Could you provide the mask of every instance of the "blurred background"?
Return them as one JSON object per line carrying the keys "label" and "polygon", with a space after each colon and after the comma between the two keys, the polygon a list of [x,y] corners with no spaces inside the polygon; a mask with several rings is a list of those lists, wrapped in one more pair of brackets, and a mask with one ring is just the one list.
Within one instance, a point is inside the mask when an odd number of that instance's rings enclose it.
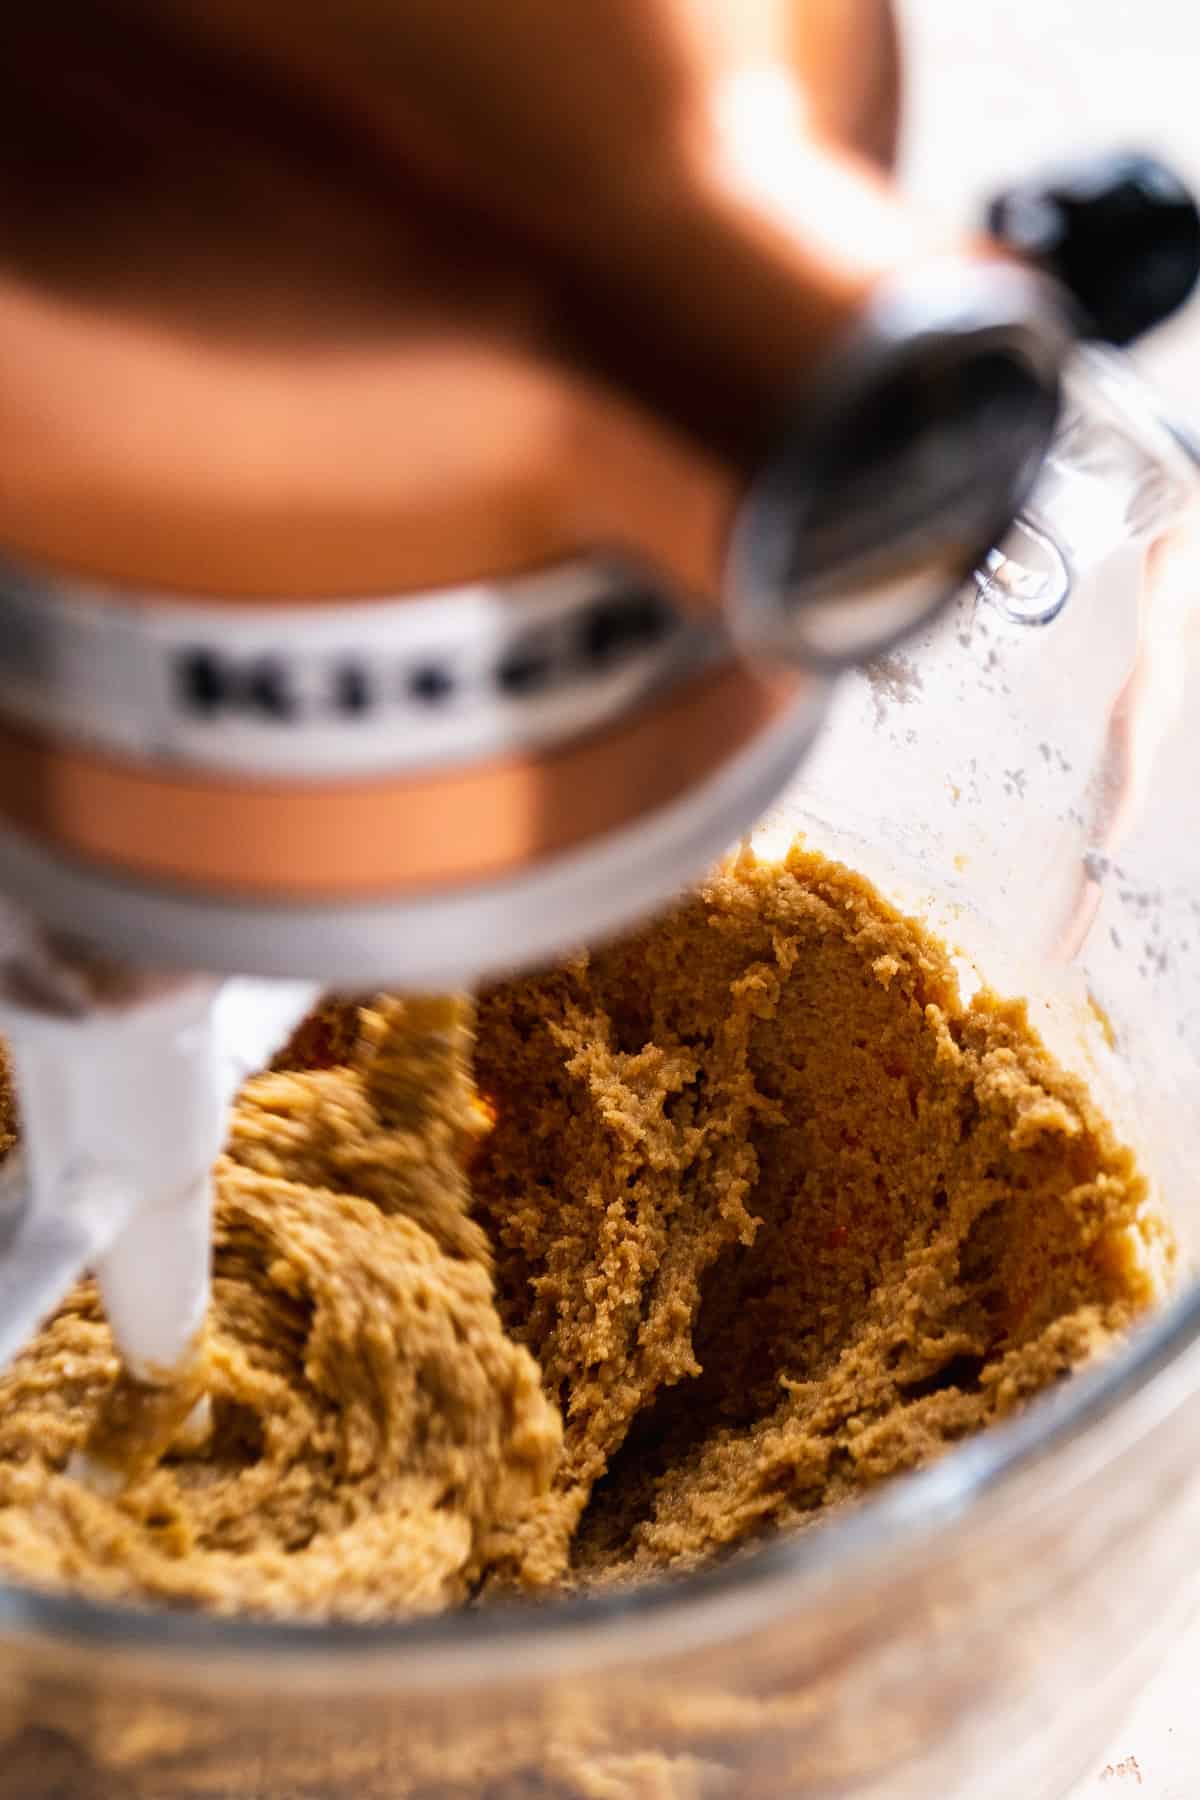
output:
{"label": "blurred background", "polygon": [[[907,58],[907,104],[903,154],[908,181],[930,206],[958,219],[978,216],[985,197],[1016,174],[1064,154],[1122,146],[1158,151],[1200,189],[1200,9],[1186,0],[899,0]],[[1138,350],[1134,360],[1167,386],[1178,408],[1200,421],[1200,304],[1195,304]]]}

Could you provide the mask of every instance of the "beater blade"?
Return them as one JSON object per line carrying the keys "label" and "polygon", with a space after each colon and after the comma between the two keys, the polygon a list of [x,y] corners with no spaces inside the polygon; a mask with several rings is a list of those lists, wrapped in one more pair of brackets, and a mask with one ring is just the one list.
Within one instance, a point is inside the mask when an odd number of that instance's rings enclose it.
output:
{"label": "beater blade", "polygon": [[97,964],[30,932],[1,959],[0,1028],[9,1045],[19,1101],[21,1144],[0,1173],[0,1364],[16,1355],[83,1272],[93,1270],[123,1366],[73,1472],[103,1485],[120,1485],[156,1461],[173,1443],[201,1438],[208,1425],[203,1395],[203,1329],[209,1294],[212,1165],[223,1144],[228,1104],[241,1080],[270,1056],[320,991],[310,983],[217,983],[207,978],[154,978]]}

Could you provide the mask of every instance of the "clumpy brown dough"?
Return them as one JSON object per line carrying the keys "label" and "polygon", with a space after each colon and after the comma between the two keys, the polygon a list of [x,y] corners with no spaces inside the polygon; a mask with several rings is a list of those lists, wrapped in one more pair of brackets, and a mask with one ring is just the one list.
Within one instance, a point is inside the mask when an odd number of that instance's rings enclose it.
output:
{"label": "clumpy brown dough", "polygon": [[548,1483],[562,1434],[531,1357],[507,1338],[492,1302],[485,1236],[468,1215],[467,1158],[478,1127],[456,1003],[383,1003],[362,1016],[351,1068],[265,1075],[251,1083],[238,1104],[227,1156],[218,1164],[214,1279],[207,1360],[214,1429],[204,1452],[168,1460],[113,1500],[62,1473],[111,1387],[118,1368],[91,1283],[82,1285],[0,1384],[0,1561],[28,1579],[79,1586],[94,1594],[200,1604],[218,1609],[382,1617],[464,1601],[491,1560],[489,1533]]}
{"label": "clumpy brown dough", "polygon": [[474,1076],[495,1123],[482,1139],[462,1059],[462,1022],[443,1002],[333,1010],[293,1041],[292,1062],[346,1058],[335,1066],[277,1068],[244,1090],[219,1175],[210,1360],[215,1433],[203,1454],[173,1457],[114,1501],[86,1491],[62,1472],[117,1372],[92,1289],[82,1286],[0,1384],[0,1563],[27,1578],[113,1595],[249,1610],[372,1616],[678,1568],[812,1518],[998,1419],[1108,1345],[1155,1296],[1151,1251],[1167,1244],[1135,1162],[1080,1083],[1048,1056],[1021,1004],[983,992],[964,1005],[943,947],[848,870],[800,848],[780,867],[741,857],[662,923],[547,975],[494,987],[479,1004]]}

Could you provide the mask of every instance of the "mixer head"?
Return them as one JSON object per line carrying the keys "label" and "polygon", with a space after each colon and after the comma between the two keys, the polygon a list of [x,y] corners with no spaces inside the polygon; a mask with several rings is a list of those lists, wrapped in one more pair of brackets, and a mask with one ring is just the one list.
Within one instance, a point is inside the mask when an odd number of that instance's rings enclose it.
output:
{"label": "mixer head", "polygon": [[729,537],[719,610],[626,557],[579,557],[541,570],[383,596],[322,600],[191,595],[66,576],[25,559],[0,562],[0,889],[37,921],[138,965],[323,980],[346,987],[449,988],[566,952],[652,910],[697,875],[767,807],[792,774],[820,724],[838,670],[884,650],[936,613],[1009,526],[1036,475],[1056,421],[1059,370],[1070,344],[1066,295],[1039,274],[1008,265],[943,260],[883,283],[809,381],[786,429],[741,499]]}
{"label": "mixer head", "polygon": [[[1019,509],[1052,433],[1071,309],[1059,284],[987,244],[934,242],[875,167],[894,137],[896,67],[886,6],[766,7],[754,32],[739,10],[685,0],[501,7],[445,42],[433,9],[389,9],[390,57],[366,55],[377,9],[351,7],[334,34],[343,71],[309,54],[322,9],[177,9],[121,3],[125,31],[75,22],[107,81],[16,94],[25,192],[0,187],[12,277],[0,277],[0,317],[9,351],[0,432],[22,446],[0,499],[0,890],[42,923],[139,964],[429,989],[547,958],[634,920],[695,877],[778,793],[819,725],[836,671],[916,627],[954,591]],[[50,58],[34,8],[20,23],[27,82]],[[234,79],[220,59],[235,10],[247,37]],[[179,95],[180,130],[144,100],[155,90]],[[428,152],[449,131],[453,168]],[[329,130],[333,91],[349,101]]]}
{"label": "mixer head", "polygon": [[320,979],[346,986],[451,987],[567,951],[651,910],[697,875],[776,797],[820,723],[837,670],[890,645],[938,608],[1007,525],[1035,475],[1053,425],[1066,326],[1050,285],[1018,269],[948,263],[887,285],[805,391],[805,405],[743,499],[731,537],[721,611],[676,596],[649,570],[615,558],[579,559],[536,572],[378,598],[315,602],[203,599],[70,579],[9,560],[0,566],[0,887],[45,922],[141,964]]}
{"label": "mixer head", "polygon": [[[153,8],[121,0],[108,23],[64,0],[74,61],[96,79],[61,80],[62,26],[23,9],[11,126],[23,158],[0,178],[7,251],[0,303],[7,357],[0,435],[14,445],[0,501],[0,893],[35,923],[137,965],[431,990],[546,959],[637,919],[697,876],[779,793],[820,724],[836,674],[926,622],[983,560],[1019,511],[1054,433],[1060,372],[1078,326],[1139,330],[1180,302],[1199,257],[1190,199],[1160,170],[1136,161],[1021,189],[993,211],[991,237],[945,245],[886,180],[900,102],[895,32],[884,0],[742,8],[704,0],[485,3],[469,32],[430,9],[280,5]],[[1120,275],[1097,278],[1100,241]]]}

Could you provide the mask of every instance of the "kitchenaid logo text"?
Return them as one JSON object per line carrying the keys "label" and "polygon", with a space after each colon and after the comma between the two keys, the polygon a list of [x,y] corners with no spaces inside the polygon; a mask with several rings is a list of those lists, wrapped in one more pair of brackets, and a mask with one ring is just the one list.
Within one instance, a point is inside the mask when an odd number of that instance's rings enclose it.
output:
{"label": "kitchenaid logo text", "polygon": [[[173,691],[179,706],[194,719],[233,714],[277,723],[318,715],[354,718],[374,709],[386,688],[366,659],[349,655],[325,662],[296,661],[278,653],[241,656],[213,648],[195,647],[176,652],[173,662]],[[429,671],[416,671],[416,679],[428,679]],[[444,676],[442,684],[448,693],[450,683]]]}
{"label": "kitchenaid logo text", "polygon": [[211,644],[178,647],[172,651],[172,693],[175,703],[193,720],[233,716],[267,723],[348,719],[398,707],[437,708],[452,700],[469,684],[475,694],[505,702],[532,699],[556,688],[585,681],[657,645],[671,630],[671,614],[655,594],[633,589],[595,601],[549,626],[515,632],[485,668],[461,664],[453,651],[392,658],[350,650],[298,657],[279,648],[251,652]]}
{"label": "kitchenaid logo text", "polygon": [[601,589],[587,568],[530,578],[522,587],[465,589],[459,596],[321,606],[220,608],[57,590],[0,560],[0,721],[140,763],[301,782],[423,768],[444,761],[460,764],[579,737],[679,683],[727,652],[719,630],[682,622],[667,601],[632,578]]}

